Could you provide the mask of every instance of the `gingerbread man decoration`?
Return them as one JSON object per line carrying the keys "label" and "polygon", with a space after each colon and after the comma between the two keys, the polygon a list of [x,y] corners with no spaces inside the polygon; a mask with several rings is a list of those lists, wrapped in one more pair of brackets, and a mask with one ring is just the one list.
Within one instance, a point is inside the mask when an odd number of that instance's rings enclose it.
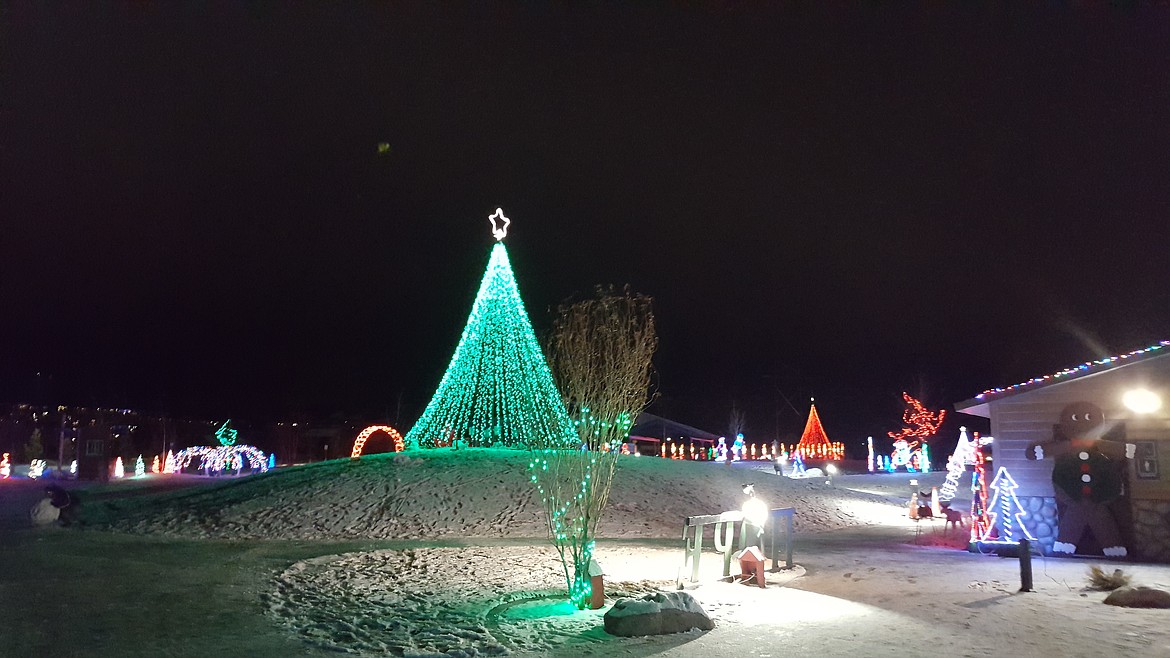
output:
{"label": "gingerbread man decoration", "polygon": [[1054,459],[1052,479],[1056,497],[1061,509],[1058,533],[1052,551],[1072,555],[1085,529],[1090,529],[1106,556],[1125,557],[1128,551],[1122,543],[1116,522],[1108,505],[1122,495],[1124,460],[1134,456],[1136,446],[1102,439],[1106,429],[1102,409],[1088,402],[1077,402],[1064,407],[1052,441],[1029,444],[1025,454],[1028,460]]}

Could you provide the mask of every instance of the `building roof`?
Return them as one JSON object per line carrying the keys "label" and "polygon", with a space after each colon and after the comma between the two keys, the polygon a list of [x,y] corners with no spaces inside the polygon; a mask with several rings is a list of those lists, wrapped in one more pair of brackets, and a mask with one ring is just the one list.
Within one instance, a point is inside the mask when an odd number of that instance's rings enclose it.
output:
{"label": "building roof", "polygon": [[717,435],[643,411],[638,416],[630,432],[630,437],[641,437],[662,440],[669,438],[688,438],[714,441],[718,439]]}
{"label": "building roof", "polygon": [[988,389],[970,399],[955,404],[955,410],[974,415],[988,416],[986,405],[991,402],[1049,386],[1079,379],[1151,359],[1170,355],[1170,341],[1164,340],[1156,344],[1126,353],[1083,363],[1046,375],[1037,377],[1006,387]]}

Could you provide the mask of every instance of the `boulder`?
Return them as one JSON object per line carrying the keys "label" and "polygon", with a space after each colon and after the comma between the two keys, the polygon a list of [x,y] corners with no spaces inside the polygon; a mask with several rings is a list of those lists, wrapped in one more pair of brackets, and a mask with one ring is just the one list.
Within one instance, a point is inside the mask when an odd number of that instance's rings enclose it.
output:
{"label": "boulder", "polygon": [[638,599],[620,598],[604,616],[604,630],[611,634],[625,637],[679,633],[695,628],[705,631],[714,629],[714,623],[691,594],[684,591],[650,593]]}
{"label": "boulder", "polygon": [[59,519],[60,510],[56,507],[52,505],[50,498],[47,497],[40,500],[32,509],[30,513],[31,520],[33,524],[38,526],[51,524],[55,522]]}
{"label": "boulder", "polygon": [[1142,586],[1129,586],[1120,588],[1110,593],[1104,601],[1105,604],[1123,607],[1148,608],[1170,608],[1170,592]]}

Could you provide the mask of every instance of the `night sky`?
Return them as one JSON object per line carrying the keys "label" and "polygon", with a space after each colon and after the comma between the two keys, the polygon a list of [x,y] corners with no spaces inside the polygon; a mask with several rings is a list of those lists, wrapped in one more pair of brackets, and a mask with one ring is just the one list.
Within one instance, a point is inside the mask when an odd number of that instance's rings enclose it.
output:
{"label": "night sky", "polygon": [[12,3],[0,10],[0,401],[122,406],[210,417],[280,418],[299,413],[381,415],[408,428],[433,391],[454,349],[493,243],[486,217],[499,205],[513,221],[506,243],[537,334],[547,333],[555,305],[602,283],[626,284],[654,298],[660,336],[654,411],[722,433],[733,401],[746,411],[749,436],[800,431],[813,394],[831,439],[853,442],[898,426],[903,389],[945,407],[984,390],[1170,337],[1170,19],[1159,9],[1008,9],[791,5],[767,14],[743,7],[700,9],[653,3],[590,6],[432,3]]}

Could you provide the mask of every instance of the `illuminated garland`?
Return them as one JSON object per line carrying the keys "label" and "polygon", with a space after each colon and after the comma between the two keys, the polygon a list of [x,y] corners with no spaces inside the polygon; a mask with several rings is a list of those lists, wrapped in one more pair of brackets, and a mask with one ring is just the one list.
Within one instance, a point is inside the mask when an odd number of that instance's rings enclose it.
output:
{"label": "illuminated garland", "polygon": [[504,245],[499,242],[493,246],[490,259],[461,337],[450,363],[425,411],[406,437],[406,445],[413,447],[437,447],[447,438],[473,446],[539,447],[553,445],[571,445],[576,441],[575,434],[525,310]]}
{"label": "illuminated garland", "polygon": [[971,529],[970,542],[977,542],[990,531],[990,523],[987,506],[988,498],[988,487],[986,479],[983,445],[979,442],[974,442],[975,455],[973,461],[973,468],[971,488],[972,495],[971,514]]}
{"label": "illuminated garland", "polygon": [[393,452],[400,452],[405,449],[404,440],[402,436],[393,427],[386,425],[373,425],[362,430],[356,438],[354,445],[351,452],[351,459],[356,459],[361,456],[366,442],[371,435],[379,431],[387,433],[391,438],[393,442]]}
{"label": "illuminated garland", "polygon": [[980,540],[985,543],[1005,543],[1016,544],[1022,537],[1035,541],[1020,518],[1027,514],[1018,500],[1014,492],[1018,485],[1010,475],[1005,467],[1000,467],[995,477],[989,486],[996,491],[987,508],[990,519]]}
{"label": "illuminated garland", "polygon": [[987,389],[974,398],[981,401],[986,397],[1014,391],[1027,387],[1073,376],[1085,374],[1095,369],[1105,366],[1110,366],[1122,361],[1135,357],[1141,356],[1170,347],[1170,341],[1161,341],[1157,344],[1153,345],[1127,353],[1088,362],[1047,375],[1031,379],[1008,387]]}

